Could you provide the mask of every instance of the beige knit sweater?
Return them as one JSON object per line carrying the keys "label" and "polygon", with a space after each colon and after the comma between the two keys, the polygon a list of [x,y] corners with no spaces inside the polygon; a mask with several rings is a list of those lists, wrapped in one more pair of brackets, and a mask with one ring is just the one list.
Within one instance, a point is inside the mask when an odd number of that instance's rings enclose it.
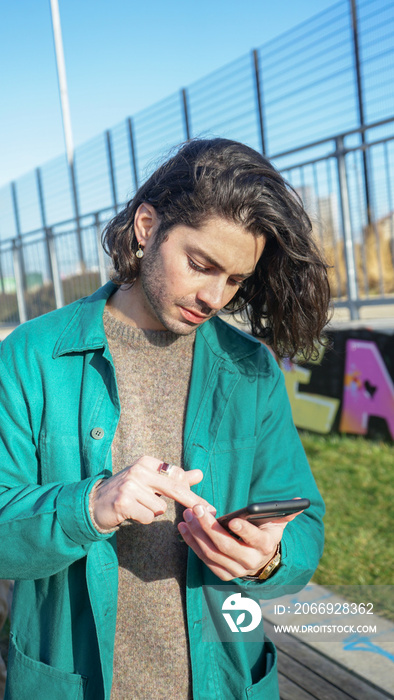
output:
{"label": "beige knit sweater", "polygon": [[[121,528],[117,533],[117,542],[119,566],[119,591],[114,663],[114,677],[111,700],[188,700],[192,699],[189,655],[186,626],[185,593],[187,546],[179,540],[176,524],[181,519],[184,508],[170,499],[166,499],[168,506],[165,514],[156,518],[152,524],[144,525],[134,522]],[[106,309],[104,313],[104,325],[115,367],[121,408],[121,417],[112,448],[113,472],[116,473],[132,463],[141,455],[145,454],[182,466],[182,441],[185,410],[193,357],[194,335],[180,336],[168,331],[145,331],[133,328],[117,319]]]}

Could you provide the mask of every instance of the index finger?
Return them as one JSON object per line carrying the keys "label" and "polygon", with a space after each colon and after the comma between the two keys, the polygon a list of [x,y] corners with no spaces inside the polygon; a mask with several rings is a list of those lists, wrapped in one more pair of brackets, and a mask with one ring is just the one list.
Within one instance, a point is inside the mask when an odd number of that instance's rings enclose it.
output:
{"label": "index finger", "polygon": [[[199,482],[203,476],[201,470],[192,470],[185,472],[179,468],[175,467],[174,475],[171,471],[168,475],[159,474],[152,475],[151,486],[154,488],[155,492],[170,498],[179,503],[187,508],[191,508],[199,504],[209,506],[210,512],[216,512],[216,509],[205,499],[191,491],[189,484],[189,479],[192,484]],[[180,472],[191,476],[184,478]],[[202,477],[197,479],[199,471]],[[191,473],[196,472],[196,474]]]}

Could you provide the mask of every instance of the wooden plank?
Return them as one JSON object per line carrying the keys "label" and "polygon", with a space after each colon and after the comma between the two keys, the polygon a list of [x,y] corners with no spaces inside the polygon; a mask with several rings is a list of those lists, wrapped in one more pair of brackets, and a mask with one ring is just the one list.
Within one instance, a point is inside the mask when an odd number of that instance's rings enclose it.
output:
{"label": "wooden plank", "polygon": [[296,660],[305,667],[328,680],[350,696],[356,700],[392,700],[393,696],[378,688],[368,681],[353,672],[337,662],[327,657],[315,649],[289,634],[282,634],[278,635],[274,633],[273,624],[264,619],[264,627],[267,634],[274,642],[278,650],[282,651],[290,657]]}
{"label": "wooden plank", "polygon": [[309,693],[292,682],[285,676],[279,673],[279,680],[280,700],[316,700],[316,696],[313,696]]}
{"label": "wooden plank", "polygon": [[278,667],[283,675],[311,694],[315,698],[319,700],[359,700],[354,696],[342,691],[340,687],[334,683],[332,683],[323,676],[316,673],[298,662],[298,660],[291,657],[278,650]]}

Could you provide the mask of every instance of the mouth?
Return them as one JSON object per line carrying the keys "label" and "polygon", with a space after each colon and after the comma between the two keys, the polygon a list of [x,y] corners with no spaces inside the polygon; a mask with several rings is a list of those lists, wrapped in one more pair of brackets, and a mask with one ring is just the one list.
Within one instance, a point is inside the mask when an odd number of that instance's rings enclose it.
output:
{"label": "mouth", "polygon": [[186,320],[191,322],[195,324],[199,324],[207,320],[210,316],[211,315],[204,315],[186,308],[186,307],[179,306],[180,311],[183,316]]}

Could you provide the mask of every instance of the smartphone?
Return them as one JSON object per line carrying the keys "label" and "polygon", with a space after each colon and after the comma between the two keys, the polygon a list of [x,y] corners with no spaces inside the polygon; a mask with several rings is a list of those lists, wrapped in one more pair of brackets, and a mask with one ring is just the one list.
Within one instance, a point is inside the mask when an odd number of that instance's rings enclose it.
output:
{"label": "smartphone", "polygon": [[223,515],[217,519],[221,526],[228,530],[234,535],[228,527],[228,522],[234,518],[241,518],[258,526],[282,517],[307,509],[310,505],[309,499],[303,498],[298,499],[282,500],[256,503],[250,504],[243,508],[228,514]]}

